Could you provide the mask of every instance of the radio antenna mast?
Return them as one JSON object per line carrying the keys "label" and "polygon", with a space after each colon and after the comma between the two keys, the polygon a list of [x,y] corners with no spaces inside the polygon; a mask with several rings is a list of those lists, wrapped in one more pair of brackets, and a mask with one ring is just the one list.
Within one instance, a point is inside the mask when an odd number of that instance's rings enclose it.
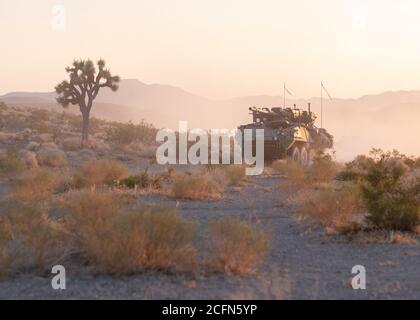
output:
{"label": "radio antenna mast", "polygon": [[325,87],[322,81],[321,82],[321,128],[323,128],[323,92],[325,91],[327,94],[330,100],[332,100],[332,98],[328,91]]}
{"label": "radio antenna mast", "polygon": [[287,89],[286,84],[284,81],[284,85],[283,100],[283,106],[285,109],[286,105],[286,93],[287,93],[291,96],[293,96],[293,94]]}

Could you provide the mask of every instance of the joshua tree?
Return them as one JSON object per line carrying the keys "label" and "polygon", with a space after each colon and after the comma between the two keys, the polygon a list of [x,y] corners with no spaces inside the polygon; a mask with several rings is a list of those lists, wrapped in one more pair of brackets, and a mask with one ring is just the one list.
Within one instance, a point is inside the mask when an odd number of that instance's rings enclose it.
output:
{"label": "joshua tree", "polygon": [[79,105],[83,120],[82,145],[88,141],[89,129],[89,118],[94,99],[96,98],[101,88],[107,87],[114,91],[118,90],[118,83],[121,79],[117,76],[112,76],[109,70],[105,68],[105,61],[101,59],[97,63],[99,70],[96,74],[94,63],[90,60],[86,60],[74,61],[71,67],[67,67],[66,71],[69,75],[70,81],[65,80],[56,86],[55,89],[58,95],[57,102],[65,108],[70,104],[75,105]]}

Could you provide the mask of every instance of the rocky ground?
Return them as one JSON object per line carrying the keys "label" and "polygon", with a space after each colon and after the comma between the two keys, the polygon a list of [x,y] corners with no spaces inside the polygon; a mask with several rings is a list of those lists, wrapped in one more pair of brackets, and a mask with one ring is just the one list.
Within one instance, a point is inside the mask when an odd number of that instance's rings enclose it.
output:
{"label": "rocky ground", "polygon": [[[183,201],[178,203],[182,215],[201,224],[211,218],[224,215],[230,215],[252,220],[268,232],[271,242],[270,254],[257,276],[248,278],[217,276],[202,276],[149,273],[126,277],[96,276],[67,268],[67,290],[56,291],[51,288],[51,277],[41,277],[30,275],[22,275],[14,279],[0,282],[0,299],[7,299],[197,299],[420,299],[420,274],[418,267],[420,260],[420,252],[418,245],[380,244],[361,245],[350,242],[343,236],[326,237],[320,230],[311,228],[308,221],[298,221],[285,201],[286,195],[279,186],[279,176],[262,176],[251,179],[241,191],[231,189],[227,191],[223,200],[207,202],[201,201]],[[367,290],[353,290],[349,284],[353,265],[364,265],[367,273]],[[139,201],[150,201],[176,205],[176,200],[153,195],[139,198]]]}
{"label": "rocky ground", "polygon": [[[23,274],[8,280],[0,281],[0,299],[299,299],[420,299],[420,252],[418,244],[361,244],[350,241],[344,236],[325,236],[321,229],[313,227],[309,221],[297,219],[287,199],[288,194],[282,186],[283,178],[272,174],[249,178],[242,188],[229,188],[224,191],[223,199],[215,201],[180,201],[157,195],[138,195],[138,201],[160,203],[178,207],[183,216],[204,226],[208,220],[222,216],[232,216],[250,220],[268,233],[271,245],[269,256],[256,276],[244,278],[217,275],[209,276],[182,274],[147,273],[124,277],[96,275],[88,270],[66,266],[67,276],[67,289],[62,291],[54,291],[51,286],[51,276],[42,277],[31,274]],[[0,153],[11,147],[18,150],[29,168],[40,166],[48,166],[56,170],[72,169],[89,160],[106,158],[121,161],[133,174],[149,166],[149,158],[153,151],[141,144],[133,144],[127,149],[112,149],[103,128],[96,129],[88,148],[80,149],[79,134],[71,124],[74,119],[61,119],[56,113],[54,122],[43,114],[36,116],[34,121],[27,121],[33,116],[29,111],[3,109],[3,128],[0,132]],[[364,265],[367,273],[367,290],[353,290],[350,285],[351,271],[354,265]],[[0,183],[0,203],[10,188],[11,182],[4,178]],[[205,227],[199,229],[203,234],[203,247],[207,239]],[[153,172],[163,169],[155,164],[150,167]],[[60,132],[50,129],[57,121]],[[39,128],[40,121],[45,125]],[[104,128],[110,124],[101,124]]]}

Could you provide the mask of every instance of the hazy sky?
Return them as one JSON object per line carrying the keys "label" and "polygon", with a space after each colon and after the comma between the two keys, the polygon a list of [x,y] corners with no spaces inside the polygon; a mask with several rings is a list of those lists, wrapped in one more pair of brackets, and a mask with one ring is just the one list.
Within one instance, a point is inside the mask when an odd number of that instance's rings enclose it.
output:
{"label": "hazy sky", "polygon": [[[124,78],[135,78],[148,83],[159,83],[179,86],[191,92],[214,98],[259,94],[281,94],[284,80],[295,96],[304,98],[319,95],[319,81],[323,80],[335,97],[353,97],[390,90],[420,90],[420,1],[416,0],[292,0],[121,0],[117,1],[89,0],[0,0],[0,94],[16,90],[51,91],[56,83],[65,78],[64,67],[75,58],[105,58],[111,70]],[[65,9],[65,30],[58,29],[61,8],[54,5],[63,5]]]}

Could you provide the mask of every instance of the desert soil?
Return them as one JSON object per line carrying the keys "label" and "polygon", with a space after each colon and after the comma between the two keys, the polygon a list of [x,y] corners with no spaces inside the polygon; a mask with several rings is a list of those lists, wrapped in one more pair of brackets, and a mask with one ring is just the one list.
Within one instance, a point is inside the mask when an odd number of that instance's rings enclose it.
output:
{"label": "desert soil", "polygon": [[[154,195],[139,197],[139,201],[146,201],[163,203],[173,206],[178,205],[181,214],[202,226],[210,219],[227,215],[251,220],[265,230],[270,235],[271,249],[268,258],[256,276],[245,278],[215,275],[211,276],[194,276],[186,274],[166,274],[149,272],[127,277],[98,276],[91,273],[72,270],[71,266],[67,267],[67,290],[56,291],[51,288],[51,277],[41,277],[30,274],[24,274],[10,280],[0,282],[0,299],[420,299],[420,251],[418,245],[394,244],[359,244],[353,243],[343,236],[326,237],[321,229],[315,228],[307,221],[299,221],[292,213],[292,209],[286,200],[287,195],[279,185],[281,178],[277,176],[260,176],[248,179],[247,184],[239,191],[232,188],[226,191],[224,199],[217,201],[178,201]],[[353,290],[350,285],[351,270],[354,265],[363,265],[367,270],[367,290]],[[0,196],[4,195],[7,185],[3,182],[0,186]],[[202,238],[207,239],[206,229],[201,227]]]}

